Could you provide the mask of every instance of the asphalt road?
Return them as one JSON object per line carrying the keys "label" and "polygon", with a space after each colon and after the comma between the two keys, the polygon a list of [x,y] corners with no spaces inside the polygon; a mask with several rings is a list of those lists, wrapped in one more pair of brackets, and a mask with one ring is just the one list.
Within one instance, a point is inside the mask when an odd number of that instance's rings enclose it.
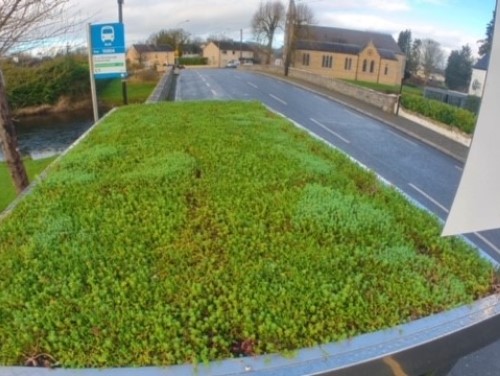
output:
{"label": "asphalt road", "polygon": [[[183,70],[177,82],[176,100],[257,100],[340,149],[396,187],[417,203],[444,220],[449,212],[463,169],[463,164],[449,156],[380,122],[325,97],[280,80],[249,72],[232,69],[215,69]],[[500,351],[500,342],[491,345],[483,351],[471,355],[460,361],[449,376],[500,375],[500,361],[491,355]],[[495,230],[470,235],[468,239],[478,246],[484,256],[500,264],[500,231]]]}

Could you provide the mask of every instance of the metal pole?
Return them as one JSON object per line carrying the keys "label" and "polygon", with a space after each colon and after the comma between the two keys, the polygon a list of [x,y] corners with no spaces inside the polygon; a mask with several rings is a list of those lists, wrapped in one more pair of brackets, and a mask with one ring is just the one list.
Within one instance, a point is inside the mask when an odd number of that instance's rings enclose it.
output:
{"label": "metal pole", "polygon": [[[122,77],[122,88],[123,104],[126,105],[128,104],[127,85],[126,79]],[[125,0],[117,0],[118,2],[118,17],[119,23],[123,23],[123,12],[122,8],[124,1]]]}
{"label": "metal pole", "polygon": [[87,29],[88,48],[89,64],[91,91],[93,108],[94,120],[95,124],[99,119],[98,106],[96,88],[94,73],[93,54],[93,50],[91,34],[91,24],[88,22]]}

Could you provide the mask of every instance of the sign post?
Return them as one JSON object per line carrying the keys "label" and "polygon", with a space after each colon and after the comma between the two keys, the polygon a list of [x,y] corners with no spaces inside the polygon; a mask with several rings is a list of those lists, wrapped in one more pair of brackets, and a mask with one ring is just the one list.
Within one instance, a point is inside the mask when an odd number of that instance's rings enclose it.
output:
{"label": "sign post", "polygon": [[123,23],[109,23],[105,24],[88,24],[89,55],[89,61],[94,112],[94,120],[97,121],[99,117],[97,106],[97,97],[95,85],[95,79],[107,79],[120,78],[125,79],[127,76],[125,52],[125,46],[124,27]]}

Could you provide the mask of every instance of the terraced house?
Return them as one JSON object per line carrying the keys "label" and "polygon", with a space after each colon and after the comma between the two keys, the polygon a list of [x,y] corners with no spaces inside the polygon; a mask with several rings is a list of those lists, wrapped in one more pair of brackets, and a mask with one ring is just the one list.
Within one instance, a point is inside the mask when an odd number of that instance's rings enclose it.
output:
{"label": "terraced house", "polygon": [[404,76],[405,56],[392,36],[388,34],[319,26],[303,26],[299,33],[293,58],[293,66],[322,76],[348,80],[356,80],[391,85],[399,85]]}
{"label": "terraced house", "polygon": [[126,56],[128,63],[146,68],[154,68],[158,71],[165,71],[167,66],[170,64],[174,64],[175,60],[175,51],[170,45],[164,45],[158,46],[151,44],[133,44],[129,49]]}

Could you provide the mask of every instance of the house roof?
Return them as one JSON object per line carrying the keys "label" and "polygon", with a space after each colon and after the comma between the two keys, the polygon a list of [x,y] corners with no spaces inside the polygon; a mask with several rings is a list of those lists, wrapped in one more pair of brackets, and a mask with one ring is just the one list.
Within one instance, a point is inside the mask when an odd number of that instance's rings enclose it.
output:
{"label": "house roof", "polygon": [[224,50],[232,50],[239,51],[240,49],[243,51],[253,51],[253,50],[248,44],[239,42],[231,41],[215,41],[213,42],[219,49]]}
{"label": "house roof", "polygon": [[473,67],[474,69],[487,71],[488,70],[490,54],[488,53],[479,60],[478,61]]}
{"label": "house roof", "polygon": [[391,35],[382,33],[365,31],[353,30],[340,28],[316,26],[309,25],[303,27],[299,36],[299,40],[298,45],[300,50],[301,43],[307,42],[310,44],[304,44],[310,47],[316,46],[319,51],[338,52],[352,54],[357,54],[363,50],[371,41],[376,47],[382,58],[386,59],[395,60],[398,54],[403,55],[403,53],[394,39]]}
{"label": "house roof", "polygon": [[162,45],[158,46],[151,44],[134,44],[133,46],[138,53],[159,52],[173,52],[174,50],[171,46],[167,45]]}

